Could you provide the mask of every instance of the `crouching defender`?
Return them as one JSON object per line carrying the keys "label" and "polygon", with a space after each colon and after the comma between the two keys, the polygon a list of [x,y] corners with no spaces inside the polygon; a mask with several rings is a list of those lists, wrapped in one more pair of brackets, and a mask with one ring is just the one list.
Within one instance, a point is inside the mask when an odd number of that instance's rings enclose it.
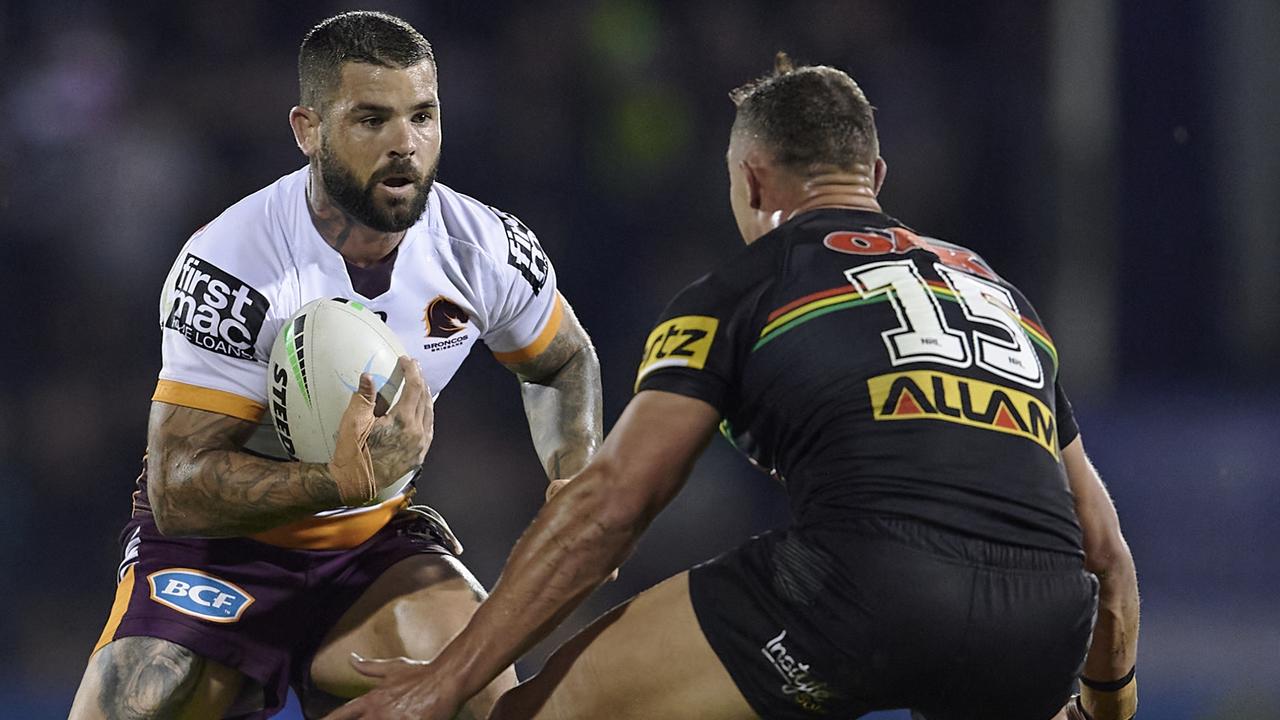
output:
{"label": "crouching defender", "polygon": [[[774,74],[733,93],[738,110],[727,151],[730,201],[746,246],[673,299],[647,341],[633,399],[591,463],[545,507],[518,543],[492,595],[448,647],[431,663],[356,662],[383,682],[330,717],[450,719],[463,702],[556,625],[626,557],[651,520],[676,494],[715,429],[786,485],[794,522],[660,584],[602,617],[556,652],[537,676],[504,695],[490,718],[633,719],[853,718],[878,709],[909,708],[928,720],[1043,720],[1068,712],[1101,720],[1127,720],[1136,710],[1135,661],[1139,604],[1134,566],[1108,495],[1088,460],[1058,373],[1058,352],[1027,298],[970,250],[916,232],[882,212],[876,197],[886,174],[869,103],[849,75],[829,67],[793,68],[782,55]],[[1084,695],[1067,708],[1073,685],[1083,672]]]}

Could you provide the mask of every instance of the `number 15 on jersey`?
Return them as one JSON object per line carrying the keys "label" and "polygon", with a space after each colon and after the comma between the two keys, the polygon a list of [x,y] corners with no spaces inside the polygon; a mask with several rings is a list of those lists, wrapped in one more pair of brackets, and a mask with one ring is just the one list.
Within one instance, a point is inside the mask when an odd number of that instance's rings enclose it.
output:
{"label": "number 15 on jersey", "polygon": [[[1033,344],[1025,329],[1013,295],[1004,287],[938,263],[932,264],[942,281],[929,281],[911,259],[873,263],[845,270],[846,277],[865,298],[885,297],[896,312],[898,326],[881,333],[893,365],[932,362],[963,368],[976,365],[1001,377],[1032,388],[1044,387],[1045,374]],[[973,326],[967,333],[950,327],[940,304],[939,298],[958,303]]]}

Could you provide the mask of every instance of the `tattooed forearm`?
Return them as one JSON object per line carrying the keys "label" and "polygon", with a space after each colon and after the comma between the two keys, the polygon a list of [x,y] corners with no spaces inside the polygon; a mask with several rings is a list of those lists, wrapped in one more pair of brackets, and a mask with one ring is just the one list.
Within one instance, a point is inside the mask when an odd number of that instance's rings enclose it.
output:
{"label": "tattooed forearm", "polygon": [[214,537],[243,535],[275,527],[342,504],[337,487],[324,464],[280,462],[243,453],[239,449],[257,424],[223,415],[157,402],[152,405],[148,446],[148,493],[157,524],[166,534]]}
{"label": "tattooed forearm", "polygon": [[601,398],[599,365],[593,350],[586,346],[553,378],[545,384],[522,382],[522,394],[534,444],[549,479],[571,477],[583,469],[601,442]]}
{"label": "tattooed forearm", "polygon": [[102,658],[94,663],[101,673],[98,705],[102,715],[110,720],[138,720],[161,717],[177,717],[199,681],[204,660],[189,650],[177,644],[152,638],[126,637],[107,645],[102,651]]}
{"label": "tattooed forearm", "polygon": [[599,362],[589,338],[566,301],[561,328],[546,350],[537,357],[524,363],[508,366],[522,381],[522,395],[534,445],[550,479],[570,477],[582,470],[600,444],[602,433],[602,397]]}

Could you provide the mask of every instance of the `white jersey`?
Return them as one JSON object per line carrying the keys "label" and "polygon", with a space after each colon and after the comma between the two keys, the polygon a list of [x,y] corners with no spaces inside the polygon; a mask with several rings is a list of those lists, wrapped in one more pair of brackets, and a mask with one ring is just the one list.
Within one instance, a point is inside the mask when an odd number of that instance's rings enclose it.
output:
{"label": "white jersey", "polygon": [[[181,251],[163,286],[160,307],[163,365],[153,400],[214,412],[261,423],[246,449],[274,457],[284,456],[264,411],[267,404],[267,364],[272,344],[286,320],[305,303],[320,298],[356,299],[384,318],[419,364],[433,396],[446,386],[476,341],[483,341],[501,362],[517,362],[537,356],[551,341],[559,327],[562,311],[553,269],[532,232],[516,218],[435,183],[422,218],[405,233],[390,267],[389,288],[372,298],[357,292],[343,257],[320,237],[307,206],[308,168],[303,168],[240,201],[193,235]],[[349,511],[255,538],[297,547],[339,547],[377,531],[401,502],[394,500],[372,509]],[[354,515],[367,516],[344,524],[331,521]]]}

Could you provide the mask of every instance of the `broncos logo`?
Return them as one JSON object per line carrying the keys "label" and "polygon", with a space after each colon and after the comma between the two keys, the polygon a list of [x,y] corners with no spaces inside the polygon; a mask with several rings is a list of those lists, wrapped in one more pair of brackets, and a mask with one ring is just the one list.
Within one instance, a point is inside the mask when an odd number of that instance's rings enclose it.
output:
{"label": "broncos logo", "polygon": [[465,330],[469,319],[469,314],[455,303],[444,296],[438,296],[428,303],[424,313],[424,320],[427,330],[427,337],[446,338]]}

